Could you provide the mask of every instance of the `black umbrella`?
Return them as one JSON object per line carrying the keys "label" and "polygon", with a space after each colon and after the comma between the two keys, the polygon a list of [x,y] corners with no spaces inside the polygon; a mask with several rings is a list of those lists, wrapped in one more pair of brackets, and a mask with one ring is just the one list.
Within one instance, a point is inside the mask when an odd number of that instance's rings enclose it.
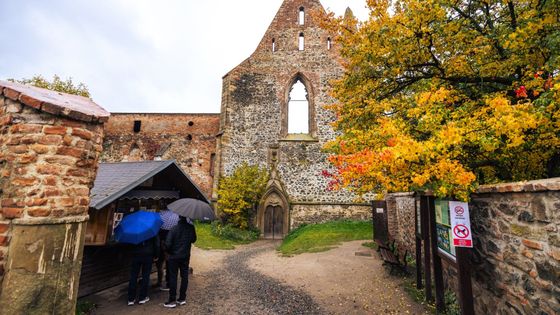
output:
{"label": "black umbrella", "polygon": [[188,198],[184,198],[175,201],[167,205],[167,208],[181,216],[187,217],[194,220],[214,220],[215,218],[214,210],[212,208],[209,204],[203,201],[196,199]]}

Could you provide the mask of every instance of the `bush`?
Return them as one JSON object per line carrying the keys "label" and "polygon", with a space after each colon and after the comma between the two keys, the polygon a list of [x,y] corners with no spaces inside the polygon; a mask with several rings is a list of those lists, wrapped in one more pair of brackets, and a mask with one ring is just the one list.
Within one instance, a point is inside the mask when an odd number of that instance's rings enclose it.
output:
{"label": "bush", "polygon": [[212,235],[225,239],[240,242],[250,242],[258,239],[260,235],[260,231],[254,228],[244,229],[237,228],[231,224],[226,224],[224,225],[218,222],[214,221],[211,226]]}
{"label": "bush", "polygon": [[221,213],[222,219],[225,223],[229,223],[236,227],[243,229],[251,228],[253,219],[256,213],[256,207],[265,190],[268,179],[268,172],[266,169],[248,165],[247,163],[243,163],[235,169],[232,175],[223,177],[220,180],[218,190],[218,209]]}

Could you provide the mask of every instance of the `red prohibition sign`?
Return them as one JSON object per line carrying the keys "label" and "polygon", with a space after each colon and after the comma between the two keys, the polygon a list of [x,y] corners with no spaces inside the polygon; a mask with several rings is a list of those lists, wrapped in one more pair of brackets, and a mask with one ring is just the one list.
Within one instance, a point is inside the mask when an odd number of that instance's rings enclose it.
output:
{"label": "red prohibition sign", "polygon": [[460,206],[456,206],[454,209],[454,211],[455,211],[457,215],[462,215],[464,212],[464,208]]}
{"label": "red prohibition sign", "polygon": [[466,225],[459,224],[454,227],[453,232],[457,238],[464,239],[468,237],[470,233],[468,227],[464,226]]}

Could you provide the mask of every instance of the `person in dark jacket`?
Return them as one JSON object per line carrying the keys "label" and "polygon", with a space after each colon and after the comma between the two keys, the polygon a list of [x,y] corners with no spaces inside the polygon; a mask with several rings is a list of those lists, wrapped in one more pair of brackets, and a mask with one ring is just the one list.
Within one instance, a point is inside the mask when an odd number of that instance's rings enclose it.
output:
{"label": "person in dark jacket", "polygon": [[143,304],[149,301],[148,290],[152,265],[152,261],[158,258],[160,248],[159,250],[160,244],[159,238],[157,235],[136,245],[134,245],[131,251],[132,256],[130,276],[128,290],[128,305],[134,305],[136,296],[137,286],[137,280],[139,272],[142,271],[142,278],[138,298],[138,303]]}
{"label": "person in dark jacket", "polygon": [[[178,224],[168,233],[165,244],[168,255],[168,260],[167,260],[169,275],[169,299],[164,305],[165,307],[174,308],[177,304],[182,305],[186,304],[186,293],[188,285],[188,275],[191,247],[192,243],[196,242],[197,237],[194,225],[188,223],[186,217],[180,217]],[[177,285],[177,277],[180,272],[181,281],[179,292],[179,299],[176,301]]]}

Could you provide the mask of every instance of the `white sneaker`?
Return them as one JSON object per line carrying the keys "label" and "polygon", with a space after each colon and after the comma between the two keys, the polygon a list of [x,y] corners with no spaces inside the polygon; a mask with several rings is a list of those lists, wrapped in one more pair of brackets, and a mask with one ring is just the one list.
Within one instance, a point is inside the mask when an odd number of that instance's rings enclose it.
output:
{"label": "white sneaker", "polygon": [[138,301],[139,304],[144,304],[150,300],[149,297],[147,297],[143,299]]}
{"label": "white sneaker", "polygon": [[181,305],[185,305],[187,303],[186,300],[177,300],[177,304]]}
{"label": "white sneaker", "polygon": [[128,304],[126,305],[131,306],[135,304],[135,302],[133,301],[128,301]]}
{"label": "white sneaker", "polygon": [[163,305],[164,307],[169,308],[175,308],[176,306],[176,302],[174,301],[167,301],[169,302],[165,302]]}

